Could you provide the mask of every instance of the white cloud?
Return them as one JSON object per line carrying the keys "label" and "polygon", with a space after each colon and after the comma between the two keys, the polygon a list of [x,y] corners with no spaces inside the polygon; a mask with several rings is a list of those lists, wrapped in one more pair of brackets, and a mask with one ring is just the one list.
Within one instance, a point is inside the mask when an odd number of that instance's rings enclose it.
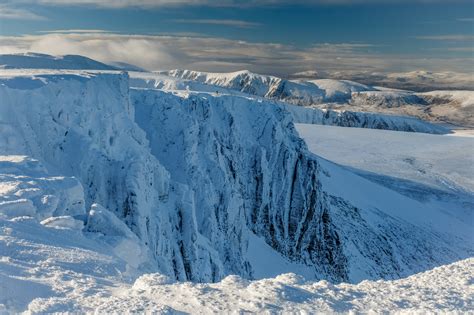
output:
{"label": "white cloud", "polygon": [[52,34],[56,33],[63,34],[67,34],[72,33],[70,34],[77,33],[114,33],[109,31],[104,30],[92,29],[65,29],[63,30],[58,30],[42,31],[38,31],[38,33],[43,33]]}
{"label": "white cloud", "polygon": [[302,48],[276,43],[256,43],[211,37],[196,37],[165,35],[128,35],[112,33],[104,33],[96,31],[88,33],[65,30],[57,33],[34,35],[0,37],[0,53],[7,53],[32,51],[56,55],[73,54],[84,55],[103,62],[118,61],[129,63],[151,70],[163,70],[177,68],[185,68],[204,71],[232,71],[247,69],[257,72],[284,75],[310,69],[329,72],[340,71],[365,71],[378,72],[393,71],[410,71],[414,69],[424,69],[432,71],[443,71],[448,70],[466,72],[467,66],[474,62],[472,57],[444,59],[438,58],[423,58],[407,55],[390,55],[380,54],[370,51],[377,47],[363,43],[316,44],[308,48]]}
{"label": "white cloud", "polygon": [[242,28],[252,28],[262,25],[259,23],[252,22],[240,20],[224,19],[174,19],[173,22],[181,23],[186,24],[202,24],[217,25],[230,26]]}
{"label": "white cloud", "polygon": [[474,35],[464,34],[455,34],[451,35],[443,35],[423,36],[418,36],[415,38],[425,40],[444,41],[473,41],[474,39]]}
{"label": "white cloud", "polygon": [[39,3],[53,5],[84,5],[88,6],[92,5],[100,7],[116,8],[135,7],[153,7],[172,6],[195,5],[218,6],[222,7],[263,6],[273,5],[273,6],[293,4],[306,5],[349,5],[370,3],[374,4],[407,3],[429,3],[444,2],[448,3],[459,2],[467,2],[470,0],[38,0]]}
{"label": "white cloud", "polygon": [[39,15],[27,10],[19,8],[15,8],[5,5],[0,4],[0,19],[5,19],[26,20],[47,20],[47,18]]}

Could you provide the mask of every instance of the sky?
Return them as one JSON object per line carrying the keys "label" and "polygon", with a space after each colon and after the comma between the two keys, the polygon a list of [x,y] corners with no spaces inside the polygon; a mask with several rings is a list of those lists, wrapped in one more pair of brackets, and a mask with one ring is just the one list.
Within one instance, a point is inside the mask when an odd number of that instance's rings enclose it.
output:
{"label": "sky", "polygon": [[182,68],[204,71],[234,71],[244,69],[262,73],[283,75],[310,70],[320,72],[402,72],[418,70],[433,71],[474,72],[474,1],[454,0],[264,0],[222,1],[198,0],[0,0],[0,53],[11,53],[31,51],[52,54],[80,54],[105,62],[119,61],[137,65],[150,70],[162,70]]}

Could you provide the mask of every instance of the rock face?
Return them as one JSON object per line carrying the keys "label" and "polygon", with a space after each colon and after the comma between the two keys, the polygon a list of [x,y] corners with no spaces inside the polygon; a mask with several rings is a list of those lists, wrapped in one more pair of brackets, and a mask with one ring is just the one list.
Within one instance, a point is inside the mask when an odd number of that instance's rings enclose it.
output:
{"label": "rock face", "polygon": [[[328,192],[321,179],[332,177],[337,167],[321,168],[321,160],[309,152],[295,130],[292,117],[284,106],[260,103],[248,98],[229,96],[214,97],[209,94],[176,95],[153,89],[129,89],[127,74],[78,73],[72,74],[37,74],[32,77],[4,77],[0,86],[0,147],[4,154],[19,154],[31,156],[41,161],[50,172],[76,177],[83,186],[85,210],[97,202],[123,221],[149,251],[150,263],[177,280],[216,281],[229,274],[238,274],[247,278],[254,277],[254,267],[249,258],[249,243],[256,235],[287,261],[305,265],[312,270],[312,278],[336,281],[354,281],[366,278],[394,278],[419,269],[419,260],[411,258],[416,253],[427,254],[431,259],[426,265],[434,265],[460,256],[442,236],[427,232],[384,213],[384,209],[363,209],[352,204],[351,198],[338,196],[344,189]],[[408,243],[413,245],[406,254],[399,248]],[[420,204],[409,204],[409,208],[415,210]],[[94,205],[92,217],[100,213]],[[356,247],[352,238],[357,234]],[[360,269],[361,264],[369,267]],[[340,185],[345,179],[338,179]]]}
{"label": "rock face", "polygon": [[213,98],[194,96],[184,99],[159,91],[132,90],[132,100],[137,112],[137,122],[146,131],[151,143],[152,152],[172,174],[177,181],[184,183],[194,192],[197,224],[201,234],[205,236],[221,255],[226,274],[236,273],[252,277],[252,268],[243,260],[249,231],[264,238],[268,244],[286,257],[320,268],[318,273],[337,281],[347,280],[346,266],[337,233],[332,223],[327,204],[318,181],[318,162],[310,156],[303,141],[297,137],[289,115],[281,108],[273,106],[257,106],[251,101],[241,98],[229,97]]}
{"label": "rock face", "polygon": [[341,110],[334,110],[314,108],[307,108],[289,105],[284,107],[293,117],[295,123],[315,124],[322,125],[328,125],[344,127],[350,127],[376,129],[387,130],[436,134],[447,134],[452,131],[440,125],[435,125],[413,117],[402,116],[383,114],[379,114],[367,112],[360,112]]}

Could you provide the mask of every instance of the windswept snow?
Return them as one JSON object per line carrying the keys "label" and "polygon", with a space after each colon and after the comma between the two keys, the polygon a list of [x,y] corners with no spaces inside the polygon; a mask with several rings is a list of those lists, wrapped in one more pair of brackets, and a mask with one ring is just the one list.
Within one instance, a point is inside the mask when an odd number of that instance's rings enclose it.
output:
{"label": "windswept snow", "polygon": [[326,281],[312,282],[292,273],[283,274],[274,278],[251,281],[235,276],[229,276],[216,283],[204,283],[176,282],[161,274],[154,273],[144,274],[138,278],[127,272],[125,263],[111,251],[107,244],[92,239],[82,232],[44,227],[32,218],[21,217],[13,219],[0,219],[0,311],[41,313],[62,312],[93,312],[100,313],[149,312],[161,314],[172,314],[180,312],[195,314],[251,312],[259,313],[342,312],[382,313],[389,312],[468,312],[474,309],[474,259],[467,259],[395,281],[364,281],[356,285],[343,283],[335,285]]}
{"label": "windswept snow", "polygon": [[341,128],[341,127],[300,124],[297,129],[313,152],[327,159],[349,167],[358,172],[369,172],[375,175],[384,175],[416,183],[445,191],[463,192],[467,194],[474,194],[474,138],[470,137],[445,135],[432,135],[417,133],[409,134],[384,130],[375,130],[356,128]]}

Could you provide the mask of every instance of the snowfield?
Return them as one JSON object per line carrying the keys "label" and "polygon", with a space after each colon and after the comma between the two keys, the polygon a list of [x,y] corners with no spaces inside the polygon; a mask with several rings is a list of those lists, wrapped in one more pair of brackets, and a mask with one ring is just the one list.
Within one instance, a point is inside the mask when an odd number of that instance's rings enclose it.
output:
{"label": "snowfield", "polygon": [[[297,95],[299,87],[339,101],[372,88],[348,81],[301,82],[285,81],[244,71],[227,75],[186,72],[173,74],[74,69],[94,65],[94,61],[73,56],[57,57],[29,54],[8,59],[11,67],[24,61],[28,68],[0,70],[0,311],[37,313],[66,312],[120,313],[124,312],[193,313],[270,312],[384,312],[473,311],[473,199],[472,138],[414,118],[358,112],[324,110],[291,105],[277,96],[283,90]],[[450,99],[465,96],[454,92]]]}
{"label": "snowfield", "polygon": [[19,312],[40,313],[63,312],[99,313],[150,312],[161,314],[172,314],[182,312],[196,314],[254,312],[286,313],[291,312],[360,312],[364,313],[401,312],[471,312],[474,308],[474,258],[467,259],[395,281],[364,281],[355,285],[346,283],[335,285],[325,281],[314,282],[292,273],[283,274],[273,278],[251,281],[235,276],[229,276],[216,283],[205,283],[177,282],[159,273],[144,274],[137,278],[126,267],[126,263],[114,254],[107,244],[87,233],[68,228],[51,227],[43,225],[31,217],[19,217],[12,219],[0,218],[0,225],[0,312]]}
{"label": "snowfield", "polygon": [[410,134],[385,130],[379,130],[316,125],[312,124],[298,124],[297,129],[299,133],[305,140],[310,150],[316,154],[329,160],[350,167],[355,173],[388,176],[449,192],[463,193],[467,195],[474,194],[474,138],[466,136],[434,135],[415,133]]}

